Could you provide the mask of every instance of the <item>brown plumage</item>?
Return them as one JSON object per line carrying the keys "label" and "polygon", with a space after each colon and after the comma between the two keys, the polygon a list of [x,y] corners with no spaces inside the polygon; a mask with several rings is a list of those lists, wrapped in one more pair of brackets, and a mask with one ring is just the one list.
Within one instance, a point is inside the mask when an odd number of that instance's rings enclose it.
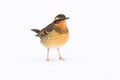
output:
{"label": "brown plumage", "polygon": [[59,54],[59,58],[60,60],[64,60],[61,56],[60,54],[59,47],[63,46],[67,41],[69,37],[69,33],[68,29],[66,25],[66,19],[70,19],[63,14],[60,14],[55,17],[53,22],[41,30],[35,29],[30,29],[33,31],[37,33],[37,35],[36,36],[40,38],[41,43],[46,47],[48,52],[47,55],[47,61],[49,61],[49,48],[57,48]]}

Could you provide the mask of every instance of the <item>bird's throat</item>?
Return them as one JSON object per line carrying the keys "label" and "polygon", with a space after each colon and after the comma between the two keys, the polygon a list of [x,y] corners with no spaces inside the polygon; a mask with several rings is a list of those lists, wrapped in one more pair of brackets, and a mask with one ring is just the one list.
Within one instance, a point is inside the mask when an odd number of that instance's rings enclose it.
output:
{"label": "bird's throat", "polygon": [[62,21],[58,23],[53,25],[55,25],[55,26],[63,30],[65,30],[67,28],[66,25],[66,21]]}

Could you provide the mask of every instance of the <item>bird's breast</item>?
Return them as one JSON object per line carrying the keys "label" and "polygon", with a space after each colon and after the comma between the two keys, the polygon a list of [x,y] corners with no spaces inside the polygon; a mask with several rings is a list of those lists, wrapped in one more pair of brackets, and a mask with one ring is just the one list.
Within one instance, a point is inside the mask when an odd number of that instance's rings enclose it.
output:
{"label": "bird's breast", "polygon": [[54,30],[53,31],[49,33],[49,35],[45,37],[42,39],[41,38],[41,43],[46,47],[59,47],[65,44],[67,41],[69,37],[69,32],[63,33],[62,34],[58,33]]}

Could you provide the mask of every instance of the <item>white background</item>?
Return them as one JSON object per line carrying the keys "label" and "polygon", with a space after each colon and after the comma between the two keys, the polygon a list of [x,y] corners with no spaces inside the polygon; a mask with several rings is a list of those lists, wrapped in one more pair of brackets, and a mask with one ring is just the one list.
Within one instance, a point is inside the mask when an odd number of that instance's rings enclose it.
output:
{"label": "white background", "polygon": [[[120,28],[119,30],[120,24],[120,4],[119,0],[1,0],[0,3],[0,80],[120,80]],[[46,26],[53,21],[53,19],[56,15],[61,13],[71,18],[67,22],[68,27],[70,32],[70,37],[68,42],[64,46],[60,48],[61,54],[67,59],[64,61],[59,61],[57,51],[56,49],[51,49],[50,54],[51,62],[46,62],[45,60],[47,51],[45,47],[41,45],[38,38],[34,36],[36,34],[29,30],[33,28],[41,29]]]}

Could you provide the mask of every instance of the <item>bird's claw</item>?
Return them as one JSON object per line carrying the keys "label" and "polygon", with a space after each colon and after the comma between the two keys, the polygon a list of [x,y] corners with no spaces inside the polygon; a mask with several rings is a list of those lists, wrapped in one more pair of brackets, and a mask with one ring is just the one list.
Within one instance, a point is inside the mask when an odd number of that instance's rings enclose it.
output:
{"label": "bird's claw", "polygon": [[60,57],[59,56],[59,60],[66,60],[64,58]]}
{"label": "bird's claw", "polygon": [[45,60],[49,62],[50,60],[51,59],[47,59]]}

